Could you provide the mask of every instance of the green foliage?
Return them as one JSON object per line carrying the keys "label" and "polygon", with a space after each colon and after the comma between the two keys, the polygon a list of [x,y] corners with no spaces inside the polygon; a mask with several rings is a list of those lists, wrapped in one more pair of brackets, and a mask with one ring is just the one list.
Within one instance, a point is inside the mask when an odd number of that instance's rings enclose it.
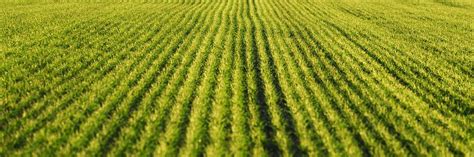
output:
{"label": "green foliage", "polygon": [[0,156],[68,156],[72,154],[85,156],[304,156],[472,156],[474,145],[474,37],[474,9],[471,2],[463,0],[377,1],[357,0],[349,1],[241,0],[3,0],[0,5]]}

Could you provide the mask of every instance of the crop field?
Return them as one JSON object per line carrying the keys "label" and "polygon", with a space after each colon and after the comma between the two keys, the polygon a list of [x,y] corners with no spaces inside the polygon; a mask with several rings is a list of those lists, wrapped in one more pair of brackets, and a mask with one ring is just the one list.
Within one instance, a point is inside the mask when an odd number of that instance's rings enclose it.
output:
{"label": "crop field", "polygon": [[0,0],[0,157],[17,156],[251,156],[474,156],[474,4],[468,0],[395,0],[391,1],[347,0],[332,1],[310,0],[12,0]]}

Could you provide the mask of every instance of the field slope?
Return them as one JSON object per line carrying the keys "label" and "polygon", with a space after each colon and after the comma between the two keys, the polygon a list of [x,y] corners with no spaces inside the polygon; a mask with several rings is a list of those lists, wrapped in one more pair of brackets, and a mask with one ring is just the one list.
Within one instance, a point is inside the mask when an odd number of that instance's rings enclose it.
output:
{"label": "field slope", "polygon": [[473,156],[474,148],[474,8],[471,1],[436,0],[432,1],[382,1],[254,0],[5,0],[1,0],[0,10],[0,156],[67,156],[74,154],[81,156],[179,156],[427,156]]}

